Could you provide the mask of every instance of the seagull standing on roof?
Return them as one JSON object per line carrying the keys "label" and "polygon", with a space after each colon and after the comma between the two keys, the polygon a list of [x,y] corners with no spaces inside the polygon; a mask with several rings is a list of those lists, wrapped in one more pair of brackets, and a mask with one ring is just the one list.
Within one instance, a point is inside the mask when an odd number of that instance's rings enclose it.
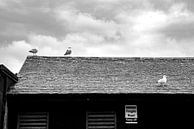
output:
{"label": "seagull standing on roof", "polygon": [[68,47],[68,48],[65,53],[64,55],[70,55],[72,52],[71,47]]}
{"label": "seagull standing on roof", "polygon": [[39,51],[36,49],[32,49],[28,52],[33,53],[33,55],[37,55],[35,54]]}
{"label": "seagull standing on roof", "polygon": [[162,85],[166,84],[167,80],[166,76],[167,77],[166,75],[163,75],[163,78],[158,80],[158,84],[162,84]]}

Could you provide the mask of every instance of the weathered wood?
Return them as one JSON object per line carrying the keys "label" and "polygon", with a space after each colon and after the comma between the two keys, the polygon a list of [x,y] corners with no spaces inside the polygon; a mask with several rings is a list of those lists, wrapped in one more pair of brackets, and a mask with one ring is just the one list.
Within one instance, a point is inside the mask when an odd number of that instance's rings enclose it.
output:
{"label": "weathered wood", "polygon": [[47,125],[47,123],[20,123],[20,126],[43,126]]}
{"label": "weathered wood", "polygon": [[48,117],[47,113],[35,112],[23,112],[19,114],[18,121],[18,129],[47,129],[48,127]]}
{"label": "weathered wood", "polygon": [[38,122],[36,121],[41,122],[47,122],[47,119],[46,118],[42,119],[41,117],[41,119],[37,118],[38,119],[20,119],[20,122]]}
{"label": "weathered wood", "polygon": [[96,121],[98,122],[89,122],[88,125],[114,125],[116,123],[112,122],[100,122]]}
{"label": "weathered wood", "polygon": [[45,127],[20,127],[20,129],[48,129]]}
{"label": "weathered wood", "polygon": [[87,117],[96,117],[94,118],[99,117],[103,117],[101,118],[108,117],[114,117],[114,115],[111,115],[107,114],[109,115],[105,114],[98,114],[96,115],[90,115]]}
{"label": "weathered wood", "polygon": [[48,116],[38,115],[24,115],[19,117],[21,118],[19,119],[28,119],[32,118],[36,119],[41,118],[46,118]]}
{"label": "weathered wood", "polygon": [[95,119],[88,119],[89,123],[91,121],[114,121],[114,118],[109,118],[105,119],[101,118],[97,118]]}
{"label": "weathered wood", "polygon": [[87,115],[87,129],[115,129],[116,127],[116,117],[114,112],[88,112]]}
{"label": "weathered wood", "polygon": [[88,126],[88,129],[114,129],[116,127],[114,126]]}

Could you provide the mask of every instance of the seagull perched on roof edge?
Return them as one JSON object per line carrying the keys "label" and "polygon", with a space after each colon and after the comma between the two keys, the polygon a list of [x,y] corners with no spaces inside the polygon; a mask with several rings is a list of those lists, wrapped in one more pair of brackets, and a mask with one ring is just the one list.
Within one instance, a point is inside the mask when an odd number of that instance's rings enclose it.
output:
{"label": "seagull perched on roof edge", "polygon": [[166,84],[167,80],[166,76],[167,77],[166,75],[163,75],[163,78],[158,80],[158,84],[164,84],[162,85]]}
{"label": "seagull perched on roof edge", "polygon": [[72,52],[71,47],[68,47],[68,48],[65,53],[64,55],[70,55]]}
{"label": "seagull perched on roof edge", "polygon": [[37,55],[35,54],[39,51],[36,49],[32,49],[28,52],[33,53],[33,55]]}

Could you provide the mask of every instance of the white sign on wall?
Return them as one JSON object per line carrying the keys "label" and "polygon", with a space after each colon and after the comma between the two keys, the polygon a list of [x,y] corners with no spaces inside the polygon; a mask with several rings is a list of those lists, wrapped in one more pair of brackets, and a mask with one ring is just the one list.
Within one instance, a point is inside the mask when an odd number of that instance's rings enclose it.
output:
{"label": "white sign on wall", "polygon": [[125,105],[125,119],[126,119],[125,123],[128,124],[137,124],[137,117],[138,119],[137,112],[137,105]]}

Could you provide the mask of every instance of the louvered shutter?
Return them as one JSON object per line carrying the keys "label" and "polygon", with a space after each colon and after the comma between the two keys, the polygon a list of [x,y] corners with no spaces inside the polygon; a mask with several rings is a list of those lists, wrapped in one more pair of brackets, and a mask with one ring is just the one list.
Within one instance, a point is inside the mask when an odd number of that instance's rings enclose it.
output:
{"label": "louvered shutter", "polygon": [[86,118],[87,129],[116,129],[116,116],[114,112],[87,112],[87,120]]}
{"label": "louvered shutter", "polygon": [[18,129],[48,129],[48,113],[44,112],[21,112],[23,113],[19,113],[18,118]]}

